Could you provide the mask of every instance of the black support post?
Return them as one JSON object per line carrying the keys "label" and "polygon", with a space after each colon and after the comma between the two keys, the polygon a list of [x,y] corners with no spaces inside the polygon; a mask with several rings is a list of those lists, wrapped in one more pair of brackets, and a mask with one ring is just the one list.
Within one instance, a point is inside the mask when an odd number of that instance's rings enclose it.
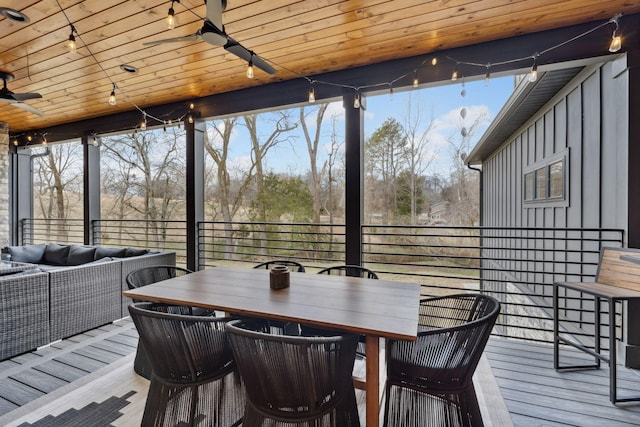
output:
{"label": "black support post", "polygon": [[31,150],[11,146],[10,151],[10,219],[10,240],[9,244],[16,245],[21,245],[27,243],[23,241],[22,224],[22,219],[33,217],[33,197],[32,199],[33,186],[31,164]]}
{"label": "black support post", "polygon": [[84,220],[83,224],[84,236],[84,244],[89,245],[100,244],[99,229],[94,234],[94,223],[98,221],[101,217],[101,206],[100,201],[101,197],[100,178],[100,149],[96,138],[94,146],[94,135],[84,134],[82,137],[82,142],[84,154],[84,199]]}
{"label": "black support post", "polygon": [[343,103],[345,110],[345,228],[345,263],[351,265],[362,265],[362,235],[361,228],[364,216],[363,211],[363,191],[364,123],[365,98],[360,95],[360,108],[354,108],[354,93],[350,92],[343,95]]}
{"label": "black support post", "polygon": [[[628,170],[628,221],[627,240],[629,248],[640,248],[640,169],[638,165],[640,157],[640,50],[637,49],[627,52],[628,80],[629,89],[628,96]],[[629,301],[626,305],[625,327],[623,340],[624,344],[621,350],[624,357],[625,366],[637,369],[640,368],[640,311],[640,303],[636,301]]]}
{"label": "black support post", "polygon": [[187,268],[193,271],[198,270],[199,264],[198,231],[198,223],[204,219],[204,145],[206,126],[204,121],[197,120],[192,123],[185,122],[186,138],[186,216],[186,242]]}
{"label": "black support post", "polygon": [[629,152],[628,161],[628,192],[628,246],[634,248],[640,248],[640,170],[637,166],[640,159],[640,119],[640,50],[628,51],[627,57],[629,90],[628,97],[629,108],[628,117],[629,128],[628,133],[628,148]]}

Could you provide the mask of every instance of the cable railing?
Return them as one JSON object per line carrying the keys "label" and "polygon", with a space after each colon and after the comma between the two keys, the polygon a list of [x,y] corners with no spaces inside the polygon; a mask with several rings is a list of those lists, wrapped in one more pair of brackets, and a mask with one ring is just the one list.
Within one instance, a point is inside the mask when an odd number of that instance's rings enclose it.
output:
{"label": "cable railing", "polygon": [[343,225],[300,223],[248,222],[223,222],[209,221],[199,223],[198,248],[200,269],[222,264],[240,264],[251,265],[272,259],[288,259],[298,261],[311,268],[321,268],[330,264],[344,263],[345,243],[345,229]]}
{"label": "cable railing", "polygon": [[33,244],[55,242],[82,244],[84,240],[84,223],[83,219],[50,219],[28,218],[20,222],[21,231],[20,229],[21,243],[26,244]]}
{"label": "cable railing", "polygon": [[[595,277],[601,248],[606,246],[621,247],[625,241],[622,229],[527,228],[363,225],[361,229],[363,266],[375,271],[381,279],[420,283],[422,295],[428,296],[459,292],[478,291],[491,294],[502,302],[502,310],[494,334],[543,342],[552,342],[552,297],[553,283],[559,281],[592,281]],[[198,223],[196,266],[201,269],[224,265],[252,266],[260,262],[276,259],[286,259],[301,262],[312,275],[321,268],[345,263],[345,228],[343,224],[205,221]],[[186,221],[100,220],[93,223],[94,243],[107,246],[144,248],[176,252],[179,265],[186,263]],[[61,243],[82,243],[82,220],[49,221],[28,219],[22,222],[24,243],[56,242]],[[563,306],[562,317],[573,320],[571,333],[588,344],[594,329],[593,300],[578,293],[567,293],[560,296]],[[608,324],[603,324],[601,335],[605,343],[608,336]],[[622,328],[623,320],[620,314],[615,322]]]}

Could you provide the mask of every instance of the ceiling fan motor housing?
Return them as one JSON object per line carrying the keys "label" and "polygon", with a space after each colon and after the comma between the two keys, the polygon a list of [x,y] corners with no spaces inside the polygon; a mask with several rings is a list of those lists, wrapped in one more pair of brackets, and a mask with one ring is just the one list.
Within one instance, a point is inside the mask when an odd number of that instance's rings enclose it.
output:
{"label": "ceiling fan motor housing", "polygon": [[202,28],[200,32],[201,38],[206,42],[215,46],[223,47],[228,41],[228,36],[224,33],[224,29],[219,29],[208,20],[205,20]]}

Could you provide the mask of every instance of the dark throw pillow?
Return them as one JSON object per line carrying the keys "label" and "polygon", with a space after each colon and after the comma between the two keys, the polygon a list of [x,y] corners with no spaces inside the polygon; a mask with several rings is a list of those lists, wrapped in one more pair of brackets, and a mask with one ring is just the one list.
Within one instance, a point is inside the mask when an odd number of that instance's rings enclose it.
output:
{"label": "dark throw pillow", "polygon": [[95,261],[106,257],[110,257],[123,258],[125,255],[125,248],[115,248],[101,247],[97,247],[95,253]]}
{"label": "dark throw pillow", "polygon": [[96,248],[92,247],[87,247],[76,245],[72,245],[69,250],[68,259],[68,265],[80,265],[92,262],[94,261],[95,257]]}
{"label": "dark throw pillow", "polygon": [[126,247],[125,256],[126,257],[131,257],[144,255],[148,253],[149,253],[149,251],[145,249],[127,248]]}
{"label": "dark throw pillow", "polygon": [[64,266],[68,265],[67,263],[70,246],[66,245],[60,245],[52,243],[46,245],[43,258],[41,263],[49,265]]}
{"label": "dark throw pillow", "polygon": [[45,251],[46,245],[44,244],[34,244],[36,245],[14,246],[9,246],[6,248],[8,253],[11,255],[11,260],[16,262],[20,262],[37,264],[41,262]]}

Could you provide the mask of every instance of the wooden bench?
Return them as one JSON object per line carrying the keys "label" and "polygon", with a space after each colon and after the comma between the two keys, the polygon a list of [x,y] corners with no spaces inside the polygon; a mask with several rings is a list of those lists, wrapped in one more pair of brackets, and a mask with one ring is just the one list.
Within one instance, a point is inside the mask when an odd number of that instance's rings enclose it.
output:
{"label": "wooden bench", "polygon": [[[616,366],[616,354],[617,340],[615,319],[616,315],[616,303],[620,301],[640,300],[640,250],[627,248],[607,248],[602,248],[595,282],[554,282],[553,294],[554,369],[561,371],[566,370],[599,369],[602,361],[609,365],[610,373],[610,399],[612,403],[635,401],[640,400],[640,396],[632,397],[618,398],[617,391]],[[594,343],[593,348],[583,345],[574,338],[568,338],[569,333],[559,331],[560,320],[559,315],[560,308],[558,290],[562,287],[593,296],[594,300]],[[560,366],[559,343],[570,345],[595,357],[595,364],[581,365]],[[601,345],[601,333],[602,301],[608,302],[609,349],[608,354],[602,352]],[[572,322],[569,318],[562,322]]]}

